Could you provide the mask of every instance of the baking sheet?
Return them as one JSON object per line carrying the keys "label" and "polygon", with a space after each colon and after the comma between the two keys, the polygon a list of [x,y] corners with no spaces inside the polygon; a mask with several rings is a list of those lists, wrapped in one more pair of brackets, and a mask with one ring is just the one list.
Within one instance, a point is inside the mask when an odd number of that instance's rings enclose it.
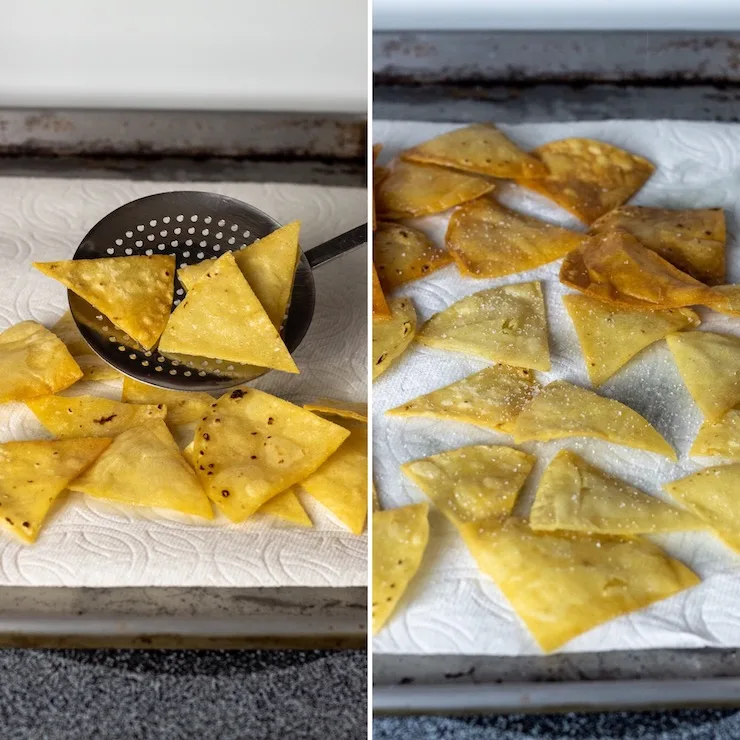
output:
{"label": "baking sheet", "polygon": [[[429,545],[421,568],[385,629],[373,640],[376,654],[537,655],[539,648],[491,580],[481,575],[453,528],[433,510]],[[728,241],[729,281],[740,280],[740,256],[734,234],[740,211],[740,148],[737,144],[740,128],[734,125],[662,121],[609,121],[584,123],[528,124],[501,127],[526,149],[555,139],[577,136],[601,139],[652,159],[659,167],[633,203],[668,207],[725,207],[730,235]],[[706,532],[663,535],[654,539],[697,571],[704,580],[699,586],[641,611],[616,619],[576,638],[561,649],[564,653],[659,648],[734,647],[740,645],[740,614],[735,606],[740,595],[740,558]],[[646,491],[661,496],[660,484],[703,467],[685,456],[701,420],[663,342],[649,348],[599,389],[604,395],[621,400],[645,416],[681,453],[678,465],[652,454],[587,439],[520,445],[539,459],[524,491],[530,498],[542,469],[560,448],[569,447],[604,469]],[[399,471],[401,463],[472,443],[511,444],[511,437],[452,422],[384,417],[385,410],[486,367],[486,362],[413,344],[401,362],[374,383],[374,477],[383,506],[398,506],[426,499]],[[560,299],[565,291],[557,279],[559,263],[491,281],[463,278],[450,266],[396,292],[413,298],[421,322],[464,296],[494,286],[540,279],[545,281],[553,370],[539,375],[544,382],[560,378],[588,386],[588,379],[574,332]],[[384,145],[381,164],[408,147],[460,125],[379,121],[374,124],[373,138]],[[552,222],[583,229],[576,220],[544,198],[512,185],[503,185],[496,196],[509,206]],[[740,321],[701,310],[704,328],[740,335]],[[411,222],[431,234],[441,245],[448,214]]]}

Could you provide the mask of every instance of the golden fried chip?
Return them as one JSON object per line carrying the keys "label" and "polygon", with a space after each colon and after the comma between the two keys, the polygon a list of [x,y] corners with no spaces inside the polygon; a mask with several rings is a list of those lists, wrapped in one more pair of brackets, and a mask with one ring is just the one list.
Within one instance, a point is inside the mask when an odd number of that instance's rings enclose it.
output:
{"label": "golden fried chip", "polygon": [[313,524],[295,492],[294,488],[290,488],[267,501],[258,511],[259,514],[268,514],[293,524],[305,527],[312,527]]}
{"label": "golden fried chip", "polygon": [[51,329],[51,332],[61,339],[83,372],[82,381],[99,382],[121,378],[121,374],[94,353],[82,336],[70,312],[66,311],[63,315]]}
{"label": "golden fried chip", "polygon": [[165,405],[167,412],[166,420],[169,426],[185,425],[201,419],[214,401],[213,397],[206,393],[170,390],[142,383],[127,377],[123,379],[122,401],[132,404],[144,404]]}
{"label": "golden fried chip", "polygon": [[30,543],[35,541],[49,511],[60,494],[67,488],[69,483],[86,469],[111,443],[110,439],[79,438],[70,440],[13,441],[0,445],[0,520],[23,540]]}
{"label": "golden fried chip", "polygon": [[135,256],[72,260],[54,262],[34,263],[34,267],[43,273],[57,280],[109,318],[111,322],[146,349],[151,349],[160,337],[169,319],[173,298],[176,261],[174,256],[167,255]]}
{"label": "golden fried chip", "polygon": [[372,518],[373,563],[372,620],[373,635],[378,633],[386,623],[420,566],[429,537],[428,504],[416,504],[394,509],[374,512]]}
{"label": "golden fried chip", "polygon": [[425,164],[439,165],[497,178],[507,179],[524,178],[539,178],[547,176],[547,170],[541,161],[522,150],[503,134],[500,130],[490,123],[478,123],[450,131],[414,147],[401,155],[403,160]]}
{"label": "golden fried chip", "polygon": [[[285,318],[291,296],[296,268],[300,256],[299,239],[300,221],[295,221],[284,226],[244,248],[233,253],[237,265],[276,329],[280,329]],[[178,278],[188,292],[214,265],[216,259],[209,259],[193,265],[188,265],[178,270]]]}
{"label": "golden fried chip", "polygon": [[83,374],[81,380],[89,382],[102,382],[121,379],[123,376],[117,370],[95,355],[82,355],[75,358]]}
{"label": "golden fried chip", "polygon": [[418,416],[445,419],[467,423],[498,431],[514,419],[536,392],[539,386],[531,370],[503,365],[494,365],[425,395],[420,396],[386,412],[388,415],[403,417]]}
{"label": "golden fried chip", "polygon": [[373,320],[380,319],[389,319],[391,316],[391,311],[384,294],[375,265],[373,263],[372,280],[372,312]]}
{"label": "golden fried chip", "polygon": [[700,317],[689,309],[670,309],[651,311],[635,310],[612,306],[581,294],[568,294],[563,297],[563,302],[574,324],[591,382],[598,387],[645,348],[673,333],[693,328],[700,324]]}
{"label": "golden fried chip", "polygon": [[517,444],[528,441],[543,441],[571,437],[589,437],[660,454],[675,460],[676,454],[666,440],[638,413],[618,401],[600,396],[594,392],[563,381],[556,381],[548,385],[526,405],[511,425],[511,433]]}
{"label": "golden fried chip", "polygon": [[310,403],[303,404],[304,409],[324,415],[333,416],[364,422],[368,422],[368,407],[367,403],[355,402],[332,399],[319,399]]}
{"label": "golden fried chip", "polygon": [[0,403],[24,400],[56,392],[67,388],[81,378],[83,373],[61,340],[46,328],[34,321],[25,321],[11,327],[0,333]]}
{"label": "golden fried chip", "polygon": [[574,249],[583,241],[585,235],[505,208],[490,198],[484,197],[462,206],[454,211],[447,228],[445,240],[446,246],[462,273],[475,278],[495,278],[529,270],[561,258]]}
{"label": "golden fried chip", "polygon": [[740,409],[732,409],[715,421],[705,421],[699,431],[690,452],[690,456],[721,457],[740,461]]}
{"label": "golden fried chip", "polygon": [[92,466],[70,484],[70,489],[101,499],[128,505],[164,508],[209,519],[213,518],[212,508],[193,471],[181,454],[164,421],[152,420],[142,425],[128,429],[115,438],[111,444]]}
{"label": "golden fried chip", "polygon": [[667,342],[679,372],[694,401],[708,420],[715,421],[740,403],[740,338],[709,332],[692,331],[669,336]]}
{"label": "golden fried chip", "polygon": [[387,220],[419,217],[439,213],[488,193],[494,189],[494,184],[486,179],[430,165],[422,165],[400,161],[376,185],[376,204],[378,216]]}
{"label": "golden fried chip", "polygon": [[379,222],[373,240],[373,259],[381,285],[385,291],[389,292],[406,283],[426,276],[451,263],[452,259],[448,253],[434,245],[431,240],[424,232],[406,225],[387,222]]}
{"label": "golden fried chip", "polygon": [[464,539],[481,571],[493,579],[542,649],[547,652],[554,650],[581,634],[605,622],[676,594],[699,583],[699,578],[687,567],[644,538],[623,539],[606,536],[589,536],[573,533],[551,533],[535,532],[523,521],[511,517],[502,526],[496,521],[472,523],[460,528]]}
{"label": "golden fried chip", "polygon": [[392,314],[390,320],[374,320],[372,328],[373,381],[382,374],[402,355],[414,337],[416,330],[416,313],[410,298],[400,298],[391,300],[390,307]]}
{"label": "golden fried chip", "polygon": [[535,462],[535,458],[528,454],[505,446],[475,445],[460,448],[403,464],[400,469],[421,489],[452,523],[456,525],[496,518],[503,519],[511,513],[517,497]]}
{"label": "golden fried chip", "polygon": [[725,255],[726,229],[724,213],[721,208],[676,210],[635,206],[622,206],[604,215],[591,225],[591,234],[597,234],[615,230],[627,231],[637,238],[643,245],[657,253],[675,267],[707,285],[717,285],[723,283],[725,278]]}
{"label": "golden fried chip", "polygon": [[675,507],[654,496],[650,496],[594,467],[571,451],[562,450],[553,459],[543,473],[539,483],[529,519],[530,526],[536,531],[572,531],[584,533],[623,535],[651,534],[661,532],[701,530],[705,528],[702,522],[687,511]]}
{"label": "golden fried chip", "polygon": [[235,523],[246,520],[272,498],[305,478],[319,468],[350,434],[347,430],[289,402],[255,389],[243,388],[224,394],[196,430],[194,452],[196,473],[211,500]]}
{"label": "golden fried chip", "polygon": [[518,183],[545,196],[570,212],[587,224],[629,200],[649,178],[655,169],[654,165],[644,158],[603,142],[590,139],[572,138],[546,143],[531,152],[543,161],[549,171],[548,177],[537,179],[517,178]]}
{"label": "golden fried chip", "polygon": [[529,282],[485,290],[468,296],[432,317],[422,326],[415,339],[420,343],[434,348],[470,354],[493,362],[503,362],[514,366],[546,371],[550,369],[550,361],[545,306],[540,282]]}
{"label": "golden fried chip", "polygon": [[198,282],[193,285],[182,302],[172,314],[159,343],[159,352],[188,354],[272,368],[298,374],[298,369],[273,324],[236,264],[233,253],[226,253],[218,259]]}
{"label": "golden fried chip", "polygon": [[164,404],[154,405],[139,405],[124,403],[108,399],[89,396],[79,396],[71,397],[48,395],[25,402],[43,426],[55,437],[63,439],[77,437],[114,437],[125,431],[154,419],[164,420],[167,414],[167,408]]}

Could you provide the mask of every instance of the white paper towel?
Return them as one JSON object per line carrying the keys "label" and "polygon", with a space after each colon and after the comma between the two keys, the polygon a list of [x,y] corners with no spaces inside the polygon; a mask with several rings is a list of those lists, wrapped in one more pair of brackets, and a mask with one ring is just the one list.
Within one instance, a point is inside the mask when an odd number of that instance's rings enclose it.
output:
{"label": "white paper towel", "polygon": [[[350,534],[307,495],[302,497],[316,526],[309,530],[258,518],[235,526],[220,516],[213,523],[162,511],[117,506],[74,493],[55,510],[34,546],[22,545],[9,534],[0,534],[0,585],[69,586],[339,586],[364,585],[367,581],[366,538]],[[304,250],[367,221],[366,190],[282,184],[226,183],[169,183],[21,178],[0,178],[0,331],[23,319],[35,319],[50,327],[66,309],[66,289],[31,268],[32,261],[70,259],[84,234],[104,215],[128,201],[157,192],[186,189],[219,192],[255,205],[282,223],[301,220],[301,244]],[[255,386],[298,403],[322,396],[351,400],[366,400],[366,249],[358,249],[316,270],[317,307],[311,328],[294,356],[302,373],[296,376],[273,372],[256,382]],[[48,436],[24,404],[0,405],[0,441]],[[119,399],[120,383],[98,384],[91,390]],[[73,392],[92,392],[77,383]]]}
{"label": "white paper towel", "polygon": [[[430,542],[421,568],[387,627],[374,639],[374,650],[381,653],[447,653],[511,655],[537,654],[540,650],[492,581],[481,575],[459,537],[437,512],[432,512]],[[740,125],[657,121],[611,121],[587,123],[531,124],[501,127],[527,150],[548,141],[572,136],[597,138],[649,158],[658,169],[634,200],[636,204],[677,208],[724,207],[728,217],[729,281],[740,281],[740,245],[734,232],[740,216]],[[686,533],[659,536],[654,539],[704,578],[699,586],[648,608],[604,624],[571,641],[562,651],[575,652],[676,647],[740,646],[740,558],[709,534]],[[604,469],[650,493],[661,496],[661,484],[703,467],[686,455],[702,419],[675,368],[664,341],[648,349],[600,388],[600,392],[627,404],[645,416],[681,453],[677,465],[654,454],[591,440],[572,439],[520,446],[539,459],[524,491],[529,498],[543,469],[558,449],[569,447]],[[374,476],[383,506],[400,506],[426,498],[399,470],[400,463],[471,443],[512,444],[510,437],[459,423],[422,419],[384,417],[384,411],[483,368],[487,364],[459,355],[413,344],[401,361],[374,384]],[[464,296],[494,286],[539,279],[544,281],[552,355],[552,372],[539,374],[541,381],[564,379],[590,386],[575,332],[562,304],[563,287],[558,280],[560,262],[501,279],[478,280],[461,277],[453,265],[397,291],[412,298],[421,322]],[[384,144],[382,163],[413,145],[460,125],[377,121],[373,135],[376,143]],[[552,222],[583,229],[575,219],[548,200],[508,183],[496,195],[510,207]],[[701,310],[702,328],[740,335],[740,321]],[[442,244],[449,213],[413,222]]]}

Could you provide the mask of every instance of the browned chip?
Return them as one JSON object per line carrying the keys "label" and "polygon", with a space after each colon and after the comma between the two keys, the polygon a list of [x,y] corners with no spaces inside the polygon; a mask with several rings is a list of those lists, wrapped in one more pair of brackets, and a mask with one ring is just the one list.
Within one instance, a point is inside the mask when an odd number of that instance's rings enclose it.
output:
{"label": "browned chip", "polygon": [[373,263],[372,278],[372,309],[373,319],[389,319],[392,315],[381,286],[375,265]]}

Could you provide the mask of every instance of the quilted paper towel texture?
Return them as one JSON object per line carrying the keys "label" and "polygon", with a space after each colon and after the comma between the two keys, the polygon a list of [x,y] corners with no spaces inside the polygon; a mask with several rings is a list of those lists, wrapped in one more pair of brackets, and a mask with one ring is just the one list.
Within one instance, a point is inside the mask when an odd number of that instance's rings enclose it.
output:
{"label": "quilted paper towel texture", "polygon": [[[302,497],[316,526],[310,530],[257,520],[234,526],[221,517],[211,523],[161,511],[122,507],[74,494],[54,513],[35,546],[24,546],[7,534],[0,535],[0,586],[208,586],[213,587],[292,586],[355,586],[367,583],[366,538],[350,534],[308,496]],[[366,190],[283,184],[228,183],[162,183],[21,178],[0,178],[0,331],[23,319],[35,319],[50,327],[66,309],[66,289],[31,268],[32,261],[69,259],[86,232],[108,212],[135,198],[174,189],[211,190],[249,202],[283,223],[298,219],[302,222],[301,245],[305,250],[366,221]],[[294,357],[302,372],[297,377],[273,372],[254,385],[298,403],[321,397],[366,400],[366,249],[358,249],[316,271],[317,305],[312,326]],[[24,404],[0,405],[0,441],[48,436]],[[120,383],[107,383],[72,391],[120,397]]]}
{"label": "quilted paper towel texture", "polygon": [[[449,653],[505,655],[538,654],[539,649],[492,581],[480,575],[458,536],[437,512],[432,512],[430,543],[420,570],[387,628],[374,639],[374,650],[381,653]],[[586,123],[528,124],[501,127],[527,150],[552,140],[575,136],[600,139],[649,158],[658,169],[632,202],[636,204],[678,208],[724,207],[728,218],[729,281],[740,282],[740,242],[736,234],[740,218],[740,125],[659,121],[611,121]],[[656,541],[699,573],[704,582],[695,588],[636,613],[615,620],[578,637],[561,650],[569,652],[688,647],[739,647],[740,641],[740,558],[708,534],[685,533],[657,536]],[[538,463],[524,490],[529,501],[542,470],[558,449],[565,447],[584,454],[607,471],[652,494],[662,496],[661,484],[703,467],[686,457],[701,419],[674,366],[664,341],[649,348],[600,388],[601,393],[624,402],[648,418],[681,454],[677,464],[652,454],[589,440],[574,440],[520,446],[538,457]],[[487,366],[478,360],[413,344],[403,360],[374,383],[374,477],[383,506],[397,506],[424,500],[423,494],[399,472],[400,463],[469,444],[511,444],[511,437],[452,422],[385,417],[383,412],[407,400],[454,381]],[[544,280],[552,356],[552,372],[539,374],[543,381],[563,379],[590,386],[575,332],[562,304],[558,263],[499,279],[475,280],[461,277],[453,265],[396,292],[413,298],[421,322],[464,296],[486,288],[535,279]],[[405,149],[461,124],[376,122],[372,136],[383,145],[382,164]],[[531,192],[504,183],[496,194],[505,205],[554,223],[580,229],[586,228],[551,202]],[[704,328],[740,335],[740,321],[701,310]],[[449,213],[414,222],[442,244]]]}

